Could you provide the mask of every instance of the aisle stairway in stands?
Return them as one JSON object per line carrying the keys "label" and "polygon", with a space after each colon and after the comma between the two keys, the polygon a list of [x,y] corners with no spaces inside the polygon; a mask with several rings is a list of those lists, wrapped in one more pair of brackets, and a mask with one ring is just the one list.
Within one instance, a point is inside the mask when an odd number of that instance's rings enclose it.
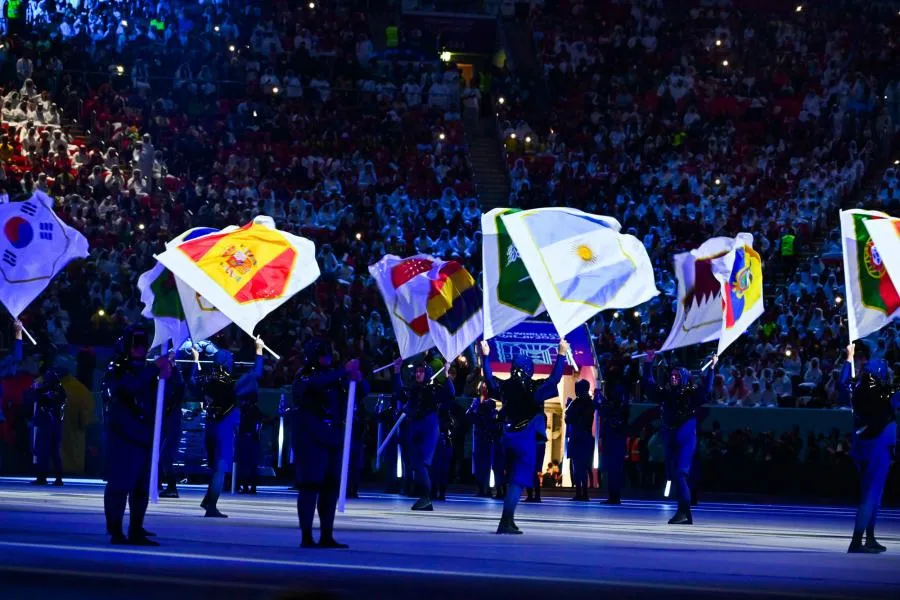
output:
{"label": "aisle stairway in stands", "polygon": [[478,196],[482,211],[486,212],[496,207],[508,205],[509,191],[508,173],[503,157],[502,148],[496,130],[496,125],[493,118],[483,118],[475,125],[470,125],[466,130],[471,160]]}

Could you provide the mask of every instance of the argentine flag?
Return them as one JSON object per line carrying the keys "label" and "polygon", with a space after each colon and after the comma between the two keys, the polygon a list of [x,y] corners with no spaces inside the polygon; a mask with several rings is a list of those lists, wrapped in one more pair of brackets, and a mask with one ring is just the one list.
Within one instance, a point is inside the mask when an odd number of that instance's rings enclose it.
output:
{"label": "argentine flag", "polygon": [[602,310],[631,308],[647,301],[658,294],[649,257],[643,244],[633,236],[620,233],[621,225],[611,217],[599,216],[568,208],[541,208],[503,215],[502,219],[553,323],[563,337]]}

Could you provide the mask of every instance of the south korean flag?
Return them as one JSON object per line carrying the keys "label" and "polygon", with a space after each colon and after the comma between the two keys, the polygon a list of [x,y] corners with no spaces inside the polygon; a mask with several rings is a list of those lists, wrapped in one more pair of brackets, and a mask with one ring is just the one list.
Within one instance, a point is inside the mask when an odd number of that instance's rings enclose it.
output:
{"label": "south korean flag", "polygon": [[88,241],[82,234],[62,222],[53,210],[53,199],[38,190],[28,201],[0,204],[0,301],[15,318],[45,289],[53,277],[58,274],[71,260],[88,256]]}

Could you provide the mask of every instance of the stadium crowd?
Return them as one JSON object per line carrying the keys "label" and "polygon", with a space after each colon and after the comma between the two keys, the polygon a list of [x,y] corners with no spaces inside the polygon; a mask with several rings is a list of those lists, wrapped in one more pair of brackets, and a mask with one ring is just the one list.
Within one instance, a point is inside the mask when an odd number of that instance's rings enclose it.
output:
{"label": "stadium crowd", "polygon": [[[0,198],[20,199],[41,188],[56,198],[61,215],[90,239],[92,255],[56,280],[26,316],[26,324],[54,346],[109,343],[125,323],[139,320],[141,308],[135,283],[165,241],[192,226],[223,227],[269,213],[281,227],[316,240],[324,277],[263,324],[262,335],[285,356],[265,381],[272,386],[289,381],[306,338],[326,333],[342,352],[388,363],[394,353],[390,324],[365,267],[385,254],[433,253],[462,259],[474,274],[480,273],[479,209],[460,118],[471,96],[453,64],[393,61],[377,51],[366,13],[272,0],[259,3],[85,2],[29,3],[29,30],[3,38],[0,50],[3,85]],[[774,406],[785,396],[818,406],[840,405],[833,370],[842,348],[843,277],[834,255],[836,208],[856,195],[871,165],[887,157],[898,121],[895,20],[877,4],[854,0],[835,6],[770,11],[767,3],[717,2],[662,3],[656,0],[603,1],[603,10],[588,10],[584,2],[549,2],[533,11],[535,43],[542,70],[538,79],[504,68],[495,73],[493,101],[508,154],[512,206],[567,205],[616,216],[651,251],[663,296],[633,312],[605,314],[590,324],[600,355],[616,350],[637,351],[661,343],[674,316],[671,256],[717,234],[751,231],[765,261],[769,310],[751,335],[725,356],[714,388],[717,403]],[[896,202],[896,178],[888,174],[874,201]],[[889,329],[878,350],[893,357],[898,346]],[[548,111],[540,107],[541,89],[547,90]]]}
{"label": "stadium crowd", "polygon": [[[835,228],[838,208],[856,200],[871,166],[887,159],[899,125],[896,35],[900,18],[888,5],[861,1],[793,6],[741,1],[668,3],[650,0],[624,2],[553,2],[532,10],[536,45],[542,67],[541,82],[516,73],[498,79],[498,111],[510,170],[511,204],[518,206],[565,205],[617,216],[626,230],[643,240],[655,264],[659,286],[666,297],[634,312],[602,316],[592,328],[602,352],[621,347],[627,351],[658,347],[667,333],[676,309],[667,304],[676,292],[670,265],[674,253],[694,248],[711,236],[750,232],[765,264],[768,310],[754,331],[723,356],[715,385],[716,402],[739,405],[777,405],[781,397],[820,407],[840,404],[836,369],[846,340],[839,238]],[[896,201],[889,173],[869,207],[890,208]],[[898,355],[894,331],[891,327],[873,342],[881,355]],[[533,108],[541,85],[546,86],[550,109]]]}

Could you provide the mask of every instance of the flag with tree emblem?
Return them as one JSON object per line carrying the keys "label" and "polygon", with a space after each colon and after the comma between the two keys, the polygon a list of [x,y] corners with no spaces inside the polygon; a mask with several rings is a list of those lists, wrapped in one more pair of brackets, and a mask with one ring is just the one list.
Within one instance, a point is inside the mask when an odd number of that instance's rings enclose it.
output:
{"label": "flag with tree emblem", "polygon": [[483,264],[482,276],[483,288],[484,332],[485,339],[490,339],[514,327],[521,322],[545,311],[539,295],[502,219],[503,215],[517,213],[519,209],[497,208],[482,216]]}
{"label": "flag with tree emblem", "polygon": [[882,328],[894,319],[900,304],[900,297],[882,259],[885,250],[877,247],[867,227],[867,223],[873,220],[890,219],[889,215],[879,212],[854,209],[840,212],[845,282],[847,300],[848,326],[851,342],[862,338]]}

